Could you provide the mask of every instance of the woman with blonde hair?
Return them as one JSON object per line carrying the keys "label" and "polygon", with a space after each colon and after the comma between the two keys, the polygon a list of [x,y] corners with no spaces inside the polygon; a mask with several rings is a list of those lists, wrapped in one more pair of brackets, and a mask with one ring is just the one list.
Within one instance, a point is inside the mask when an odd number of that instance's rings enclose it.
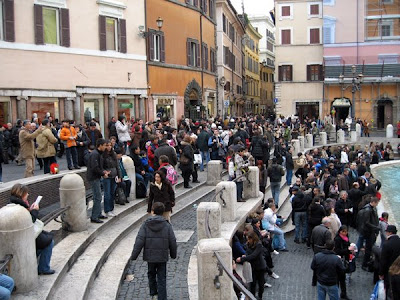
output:
{"label": "woman with blonde hair", "polygon": [[[43,231],[36,237],[36,252],[38,259],[38,271],[39,275],[50,275],[56,272],[50,268],[50,262],[53,248],[54,244],[53,238],[51,233]],[[27,209],[30,213],[32,218],[32,222],[35,223],[39,213],[39,205],[34,202],[31,206],[28,201],[29,191],[28,187],[18,183],[12,187],[11,192],[10,203],[12,203],[20,205]]]}

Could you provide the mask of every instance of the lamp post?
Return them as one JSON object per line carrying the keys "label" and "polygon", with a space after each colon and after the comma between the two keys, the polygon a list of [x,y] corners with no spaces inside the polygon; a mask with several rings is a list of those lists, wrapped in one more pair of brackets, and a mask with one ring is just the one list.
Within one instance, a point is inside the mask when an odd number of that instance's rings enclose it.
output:
{"label": "lamp post", "polygon": [[355,131],[356,126],[355,111],[356,111],[355,94],[356,92],[361,90],[361,86],[363,82],[364,76],[362,73],[357,74],[357,67],[354,65],[352,65],[351,70],[352,70],[351,85],[347,85],[347,86],[344,85],[345,81],[345,77],[344,74],[340,74],[339,78],[339,82],[341,86],[341,98],[343,99],[344,95],[344,91],[349,87],[353,88],[352,89],[351,91],[352,93],[351,113],[349,110],[349,118],[351,117],[352,121],[351,126],[351,131]]}

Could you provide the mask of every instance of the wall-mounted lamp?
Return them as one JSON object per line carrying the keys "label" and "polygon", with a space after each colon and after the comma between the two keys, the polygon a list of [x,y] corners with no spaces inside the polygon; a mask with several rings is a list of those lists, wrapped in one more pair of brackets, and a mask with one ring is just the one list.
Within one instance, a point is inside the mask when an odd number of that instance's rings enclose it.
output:
{"label": "wall-mounted lamp", "polygon": [[[138,34],[140,37],[145,38],[148,36],[148,32],[145,31],[145,26],[141,25],[139,26],[138,27],[139,32]],[[159,30],[160,32],[163,25],[163,19],[160,17],[158,17],[157,21],[156,19],[156,24],[158,28],[158,32]]]}

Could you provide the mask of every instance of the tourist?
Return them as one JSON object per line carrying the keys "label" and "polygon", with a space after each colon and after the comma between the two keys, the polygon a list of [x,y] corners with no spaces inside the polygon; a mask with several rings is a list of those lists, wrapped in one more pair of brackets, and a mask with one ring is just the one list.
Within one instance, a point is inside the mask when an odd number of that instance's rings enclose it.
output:
{"label": "tourist", "polygon": [[113,116],[109,122],[107,126],[107,127],[109,131],[109,138],[111,139],[112,135],[113,136],[117,137],[118,135],[117,136],[116,123],[116,118]]}
{"label": "tourist", "polygon": [[186,135],[181,143],[182,153],[181,151],[180,160],[180,168],[182,171],[182,176],[184,180],[184,188],[191,188],[193,187],[189,185],[190,177],[194,170],[194,153],[193,149],[191,145],[192,144],[192,140],[190,136]]}
{"label": "tourist", "polygon": [[37,157],[43,159],[43,166],[44,174],[50,173],[50,165],[56,162],[55,156],[56,154],[56,150],[53,144],[57,143],[57,139],[52,132],[48,118],[42,121],[42,125],[44,129],[41,133],[36,139],[38,146],[36,150]]}
{"label": "tourist", "polygon": [[151,211],[152,215],[141,226],[136,239],[131,257],[132,261],[137,259],[142,249],[144,248],[143,256],[143,260],[148,262],[148,272],[150,295],[153,300],[167,300],[167,263],[169,256],[174,260],[177,256],[177,245],[175,235],[171,225],[163,216],[165,208],[163,203],[159,202],[154,202],[151,207]]}
{"label": "tourist", "polygon": [[340,275],[345,271],[345,269],[341,260],[336,254],[333,250],[334,248],[334,243],[332,240],[328,240],[324,246],[325,249],[315,255],[311,265],[311,269],[315,272],[317,280],[317,286],[318,300],[325,300],[328,294],[330,300],[339,300],[339,294],[338,279]]}
{"label": "tourist", "polygon": [[272,196],[274,199],[276,208],[280,207],[279,206],[279,198],[280,194],[281,180],[282,176],[284,176],[285,172],[282,166],[278,165],[276,157],[272,159],[272,165],[267,168],[267,172],[268,176],[270,179],[270,184]]}
{"label": "tourist", "polygon": [[60,138],[66,145],[66,153],[68,168],[70,170],[72,170],[72,166],[76,169],[81,169],[78,165],[78,157],[77,153],[76,144],[77,135],[75,129],[70,123],[70,121],[66,120],[65,120],[61,123],[63,123],[63,127],[60,132]]}
{"label": "tourist", "polygon": [[217,128],[216,130],[215,128],[214,133],[211,137],[210,136],[208,142],[208,146],[210,150],[210,156],[211,160],[221,160],[225,154],[224,152],[223,141],[221,137],[219,136],[219,132]]}
{"label": "tourist", "polygon": [[160,166],[159,163],[159,158],[163,155],[167,155],[168,159],[171,166],[175,167],[177,163],[177,155],[175,149],[168,144],[167,142],[167,138],[163,138],[159,143],[159,147],[155,150],[154,155],[154,170],[158,170]]}
{"label": "tourist", "polygon": [[1,274],[0,272],[0,300],[9,300],[11,297],[11,293],[13,292],[14,286],[14,280],[10,277],[4,274]]}
{"label": "tourist", "polygon": [[[50,263],[54,244],[53,235],[50,233],[45,231],[41,231],[35,240],[36,246],[36,254],[38,258],[38,275],[52,275],[56,271],[50,268]],[[20,205],[27,209],[31,213],[32,222],[35,223],[38,218],[39,212],[39,204],[35,203],[31,204],[28,201],[29,191],[27,186],[17,183],[11,189],[10,203],[12,203]]]}
{"label": "tourist", "polygon": [[126,117],[122,115],[120,116],[119,116],[118,120],[115,124],[115,126],[118,138],[118,141],[124,145],[124,149],[126,153],[127,151],[127,143],[131,141],[131,138],[129,132],[129,127],[127,123],[126,122]]}
{"label": "tourist", "polygon": [[381,240],[381,245],[382,247],[384,243],[387,239],[386,230],[389,224],[388,225],[389,214],[386,212],[382,212],[381,216],[379,219],[380,234]]}
{"label": "tourist", "polygon": [[279,242],[276,250],[279,252],[287,252],[286,243],[284,236],[284,232],[280,229],[276,223],[277,221],[276,208],[274,203],[269,203],[268,208],[264,210],[264,215],[262,220],[262,224],[263,228],[276,236],[277,236]]}
{"label": "tourist", "polygon": [[[150,138],[150,142],[147,147],[147,158],[149,166],[150,167],[154,170],[156,170],[155,167],[154,163],[155,161],[155,152],[159,146],[158,144],[159,140],[158,136],[156,135],[151,135]],[[147,146],[147,143],[146,144]]]}
{"label": "tourist", "polygon": [[398,256],[389,269],[390,280],[390,284],[391,288],[389,292],[387,292],[393,296],[392,300],[400,300],[400,256]]}
{"label": "tourist", "polygon": [[172,209],[175,205],[175,193],[171,184],[165,177],[163,172],[157,170],[154,174],[154,182],[150,183],[150,188],[148,202],[148,208],[146,212],[151,213],[152,206],[154,202],[159,202],[163,203],[164,207],[163,217],[168,221],[170,221]]}
{"label": "tourist", "polygon": [[312,201],[311,205],[308,207],[307,222],[308,226],[307,231],[308,236],[307,241],[307,247],[310,248],[311,246],[311,234],[314,228],[319,225],[321,224],[322,220],[326,215],[324,207],[321,204],[321,200],[324,198],[320,196],[315,196]]}
{"label": "tourist", "polygon": [[202,172],[204,171],[204,167],[210,160],[210,154],[208,146],[208,140],[210,136],[206,126],[203,126],[198,136],[197,142],[197,146],[200,152],[202,159],[200,166],[200,171]]}
{"label": "tourist", "polygon": [[244,157],[245,147],[240,147],[234,157],[234,164],[235,176],[235,180],[237,191],[237,202],[246,202],[243,198],[243,184],[246,179],[244,175],[246,174],[246,170],[248,169],[249,163],[246,163],[243,158]]}
{"label": "tourist", "polygon": [[83,129],[81,125],[75,125],[74,127],[77,134],[76,142],[77,144],[78,165],[79,166],[85,166],[84,158],[86,154],[88,151],[88,147],[90,144],[90,140],[86,133]]}
{"label": "tourist", "polygon": [[[30,120],[25,120],[19,132],[19,136],[20,152],[21,158],[25,160],[26,167],[25,172],[25,178],[28,177],[34,176],[34,169],[35,149],[34,140],[42,131],[42,125],[35,131],[32,134],[31,131],[32,129]],[[20,162],[20,160],[17,161]]]}
{"label": "tourist", "polygon": [[303,193],[297,186],[292,188],[292,193],[294,193],[294,196],[292,200],[292,210],[294,213],[295,233],[295,237],[294,242],[298,244],[301,243],[305,243],[307,238],[307,213],[308,207],[311,203],[311,198]]}
{"label": "tourist", "polygon": [[103,153],[106,149],[107,142],[103,139],[98,139],[96,143],[98,147],[90,153],[89,158],[87,164],[87,179],[92,188],[93,194],[93,205],[91,217],[91,223],[103,223],[102,219],[106,219],[107,216],[102,215],[101,202],[102,198],[100,182],[101,178],[107,178],[111,172],[104,169]]}
{"label": "tourist", "polygon": [[93,145],[95,148],[96,146],[97,140],[103,138],[103,137],[99,129],[97,129],[96,124],[95,122],[91,122],[89,123],[89,127],[86,131],[86,133],[90,141],[90,145]]}
{"label": "tourist", "polygon": [[353,224],[353,213],[352,215],[353,207],[352,202],[348,200],[348,195],[346,191],[342,190],[339,195],[339,198],[335,205],[335,210],[341,222],[341,224],[348,226],[348,227]]}

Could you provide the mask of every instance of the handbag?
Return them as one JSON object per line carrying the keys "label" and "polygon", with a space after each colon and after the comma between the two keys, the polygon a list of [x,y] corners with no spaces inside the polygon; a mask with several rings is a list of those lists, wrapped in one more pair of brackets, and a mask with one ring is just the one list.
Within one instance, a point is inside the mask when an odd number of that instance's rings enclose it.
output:
{"label": "handbag", "polygon": [[180,163],[184,165],[190,164],[189,163],[189,158],[188,158],[182,154],[180,157]]}
{"label": "handbag", "polygon": [[35,241],[36,243],[36,248],[39,249],[43,249],[50,245],[53,239],[53,234],[49,232],[45,231],[42,231],[36,239]]}
{"label": "handbag", "polygon": [[202,163],[202,159],[201,154],[194,154],[194,164],[200,165]]}
{"label": "handbag", "polygon": [[33,226],[34,230],[34,233],[35,239],[38,237],[43,230],[44,226],[44,224],[40,219],[36,219],[36,220],[33,225],[35,226]]}
{"label": "handbag", "polygon": [[121,184],[118,184],[115,191],[115,201],[116,203],[121,205],[125,205],[127,199],[125,193],[125,192]]}
{"label": "handbag", "polygon": [[218,150],[218,156],[223,157],[225,156],[225,150],[221,147],[219,147]]}

